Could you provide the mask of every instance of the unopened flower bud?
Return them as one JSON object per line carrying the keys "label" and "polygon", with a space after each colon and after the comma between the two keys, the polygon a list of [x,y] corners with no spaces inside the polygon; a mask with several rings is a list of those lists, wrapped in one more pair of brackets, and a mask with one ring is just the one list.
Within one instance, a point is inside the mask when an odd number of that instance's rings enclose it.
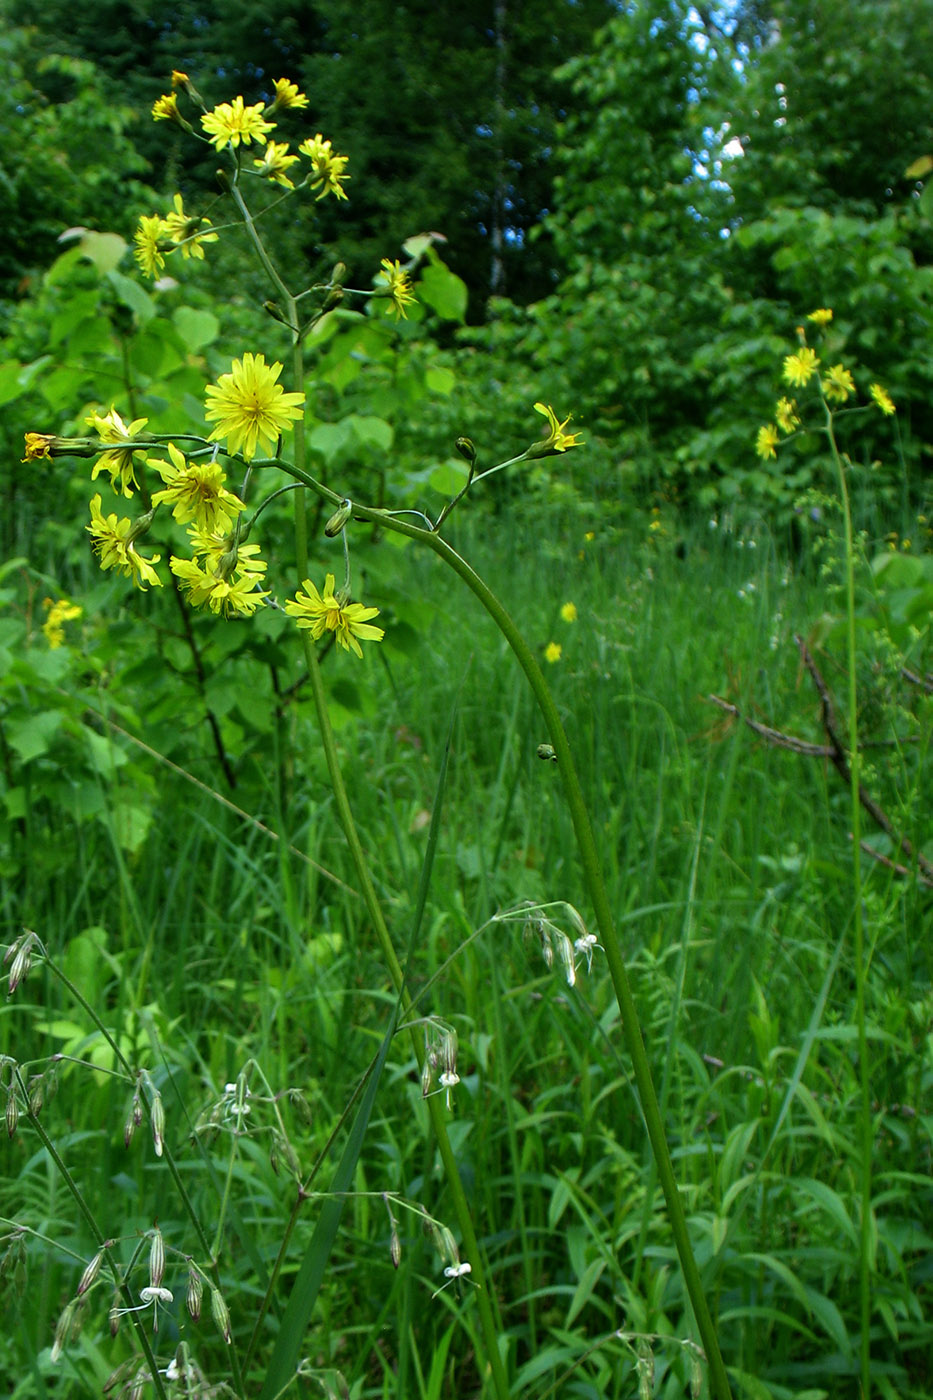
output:
{"label": "unopened flower bud", "polygon": [[151,1126],[154,1149],[157,1157],[161,1157],[163,1152],[164,1139],[165,1117],[162,1099],[160,1094],[156,1092],[153,1097],[151,1108]]}
{"label": "unopened flower bud", "polygon": [[428,1056],[423,1063],[421,1073],[421,1088],[423,1097],[427,1097],[431,1089],[432,1075],[432,1066],[430,1056]]}
{"label": "unopened flower bud", "polygon": [[29,1111],[32,1116],[38,1117],[41,1112],[45,1102],[46,1092],[45,1079],[43,1075],[35,1075],[30,1078],[28,1086],[28,1097]]}
{"label": "unopened flower bud", "polygon": [[78,1306],[78,1299],[72,1299],[66,1305],[58,1319],[51,1351],[51,1359],[54,1364],[58,1362],[71,1335]]}
{"label": "unopened flower bud", "polygon": [[226,169],[218,168],[215,173],[216,179],[221,189],[225,193],[230,193],[232,189],[232,183]]}
{"label": "unopened flower bud", "polygon": [[126,545],[130,544],[142,535],[149,529],[155,514],[154,510],[150,510],[138,518],[132,525],[126,536]]}
{"label": "unopened flower bud", "polygon": [[12,1139],[15,1135],[17,1129],[19,1118],[19,1107],[15,1093],[11,1090],[8,1095],[5,1116],[6,1126],[8,1137]]}
{"label": "unopened flower bud", "polygon": [[215,1323],[223,1336],[226,1343],[230,1344],[232,1336],[229,1311],[225,1302],[219,1290],[212,1286],[211,1291],[211,1312]]}
{"label": "unopened flower bud", "polygon": [[347,274],[347,267],[344,262],[338,261],[334,266],[331,275],[331,283],[334,285],[342,285],[346,278]]}
{"label": "unopened flower bud", "polygon": [[543,743],[538,745],[536,751],[538,758],[547,761],[558,762],[555,749],[552,745]]}
{"label": "unopened flower bud", "polygon": [[189,1267],[188,1281],[186,1295],[186,1307],[191,1318],[196,1322],[200,1320],[203,1294],[203,1282],[199,1273],[193,1267]]}
{"label": "unopened flower bud", "polygon": [[476,449],[474,443],[467,437],[460,436],[455,440],[455,447],[459,454],[472,466],[476,458]]}
{"label": "unopened flower bud", "polygon": [[263,303],[263,308],[270,317],[280,323],[285,325],[289,324],[285,315],[281,308],[274,301],[268,300]]}
{"label": "unopened flower bud", "polygon": [[155,1228],[152,1235],[150,1248],[149,1265],[150,1287],[157,1288],[161,1286],[165,1269],[165,1257],[163,1237],[159,1229]]}
{"label": "unopened flower bud", "polygon": [[352,513],[352,504],[349,500],[345,500],[335,513],[328,520],[324,528],[325,537],[335,538],[344,528]]}
{"label": "unopened flower bud", "polygon": [[105,1250],[101,1248],[92,1258],[86,1266],[79,1282],[76,1296],[81,1297],[90,1289],[98,1277],[105,1254]]}
{"label": "unopened flower bud", "polygon": [[300,1121],[309,1127],[313,1120],[311,1106],[302,1091],[297,1089],[289,1089],[288,1098],[293,1110]]}
{"label": "unopened flower bud", "polygon": [[394,1268],[398,1269],[401,1258],[401,1243],[394,1222],[393,1223],[390,1239],[390,1257]]}

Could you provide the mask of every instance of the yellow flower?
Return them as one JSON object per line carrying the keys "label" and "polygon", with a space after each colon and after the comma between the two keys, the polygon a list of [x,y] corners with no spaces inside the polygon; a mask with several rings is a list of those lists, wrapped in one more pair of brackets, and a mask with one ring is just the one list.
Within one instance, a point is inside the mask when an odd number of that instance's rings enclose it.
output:
{"label": "yellow flower", "polygon": [[268,178],[290,189],[294,188],[293,182],[285,172],[300,159],[297,155],[288,155],[289,143],[278,143],[271,141],[266,145],[263,159],[255,159],[253,163],[259,176]]}
{"label": "yellow flower", "polygon": [[81,616],[83,611],[81,607],[70,603],[62,599],[54,602],[49,598],[45,598],[43,605],[48,612],[48,616],[42,628],[51,649],[58,649],[64,643],[64,632],[62,624],[67,621],[73,620]]}
{"label": "yellow flower", "polygon": [[236,547],[231,536],[218,532],[210,535],[191,527],[188,532],[196,552],[203,557],[189,560],[171,556],[170,567],[188,594],[190,603],[196,607],[208,606],[213,613],[226,616],[251,616],[269,594],[258,590],[267,566],[258,556],[258,545],[243,545]]}
{"label": "yellow flower", "polygon": [[[95,463],[90,477],[94,481],[103,469],[109,472],[113,489],[128,499],[133,495],[132,487],[138,488],[134,467],[134,457],[138,457],[145,463],[147,453],[143,450],[119,446],[100,455]],[[145,418],[135,420],[126,426],[113,406],[104,417],[93,413],[84,421],[96,430],[104,443],[118,445],[133,441],[149,421]]]}
{"label": "yellow flower", "polygon": [[814,374],[820,362],[815,352],[808,347],[803,347],[797,352],[785,357],[783,369],[783,379],[794,386],[801,387],[807,384]]}
{"label": "yellow flower", "polygon": [[571,600],[562,605],[560,611],[560,615],[563,620],[568,623],[576,622],[578,614],[576,606]]}
{"label": "yellow flower", "polygon": [[586,542],[592,542],[595,538],[595,531],[586,531],[584,538]]}
{"label": "yellow flower", "polygon": [[779,441],[777,428],[772,423],[759,428],[756,440],[756,453],[763,459],[776,459],[776,453],[775,448]]}
{"label": "yellow flower", "polygon": [[273,453],[281,433],[291,427],[291,420],[300,418],[305,395],[296,391],[287,393],[276,382],[283,368],[279,361],[267,367],[263,354],[245,353],[242,360],[234,359],[230,373],[220,376],[217,385],[208,385],[206,392],[208,403],[205,416],[208,421],[219,423],[210,436],[211,441],[227,438],[227,451],[232,455],[242,447],[244,457],[249,461],[256,453],[258,445]]}
{"label": "yellow flower", "polygon": [[21,460],[25,463],[41,458],[51,458],[50,446],[54,436],[32,432],[25,432],[25,457]]}
{"label": "yellow flower", "polygon": [[403,269],[398,261],[393,262],[384,257],[380,264],[382,271],[378,276],[382,281],[392,302],[389,310],[398,316],[407,319],[406,305],[416,300],[407,271]]}
{"label": "yellow flower", "polygon": [[572,414],[560,423],[551,406],[536,401],[533,408],[547,418],[549,429],[549,435],[540,442],[534,444],[526,455],[533,458],[545,456],[564,451],[570,448],[583,445],[576,433],[568,434],[563,431],[571,420]]}
{"label": "yellow flower", "polygon": [[241,501],[223,486],[225,475],[217,461],[187,462],[181,451],[170,442],[167,449],[172,462],[155,461],[151,463],[166,483],[166,489],[156,492],[152,498],[153,505],[172,502],[174,518],[181,523],[194,520],[200,529],[209,532],[229,529],[236,517],[245,507]]}
{"label": "yellow flower", "polygon": [[283,78],[274,81],[275,97],[269,108],[270,113],[278,109],[303,109],[309,105],[309,100],[306,95],[300,92],[297,85]]}
{"label": "yellow flower", "polygon": [[[895,404],[885,389],[879,383],[873,383],[869,389],[870,396],[876,404],[886,416],[893,415],[896,411]],[[27,440],[30,435],[27,434]]]}
{"label": "yellow flower", "polygon": [[342,186],[343,181],[350,178],[343,173],[350,157],[333,154],[331,140],[324,140],[319,132],[314,138],[307,138],[297,149],[311,161],[313,173],[309,181],[311,189],[321,188],[317,197],[318,201],[331,192],[338,198],[347,198]]}
{"label": "yellow flower", "polygon": [[134,585],[144,590],[147,583],[161,587],[161,582],[153,566],[161,560],[159,554],[147,560],[136,551],[134,541],[137,534],[148,525],[148,516],[135,524],[126,518],[119,520],[114,512],[105,518],[101,511],[101,496],[97,493],[90,502],[91,522],[86,528],[91,536],[92,547],[99,560],[102,570],[115,569],[124,576],[132,578]]}
{"label": "yellow flower", "polygon": [[166,233],[163,220],[158,216],[142,216],[134,236],[134,257],[144,273],[153,278],[164,265],[165,260],[160,245]]}
{"label": "yellow flower", "polygon": [[560,644],[553,641],[550,641],[544,651],[545,658],[551,665],[561,660],[562,648]]}
{"label": "yellow flower", "polygon": [[308,630],[316,641],[327,631],[333,631],[338,644],[346,650],[353,650],[358,657],[363,657],[358,639],[380,641],[384,635],[384,630],[369,623],[369,619],[378,615],[379,609],[343,601],[336,595],[334,574],[326,574],[323,596],[319,594],[313,583],[306,578],[296,597],[285,602],[285,611],[297,619],[299,627]]}
{"label": "yellow flower", "polygon": [[851,374],[841,363],[829,368],[822,381],[822,389],[827,400],[845,402],[854,391],[855,385]]}
{"label": "yellow flower", "polygon": [[169,120],[181,123],[182,119],[177,104],[176,94],[174,93],[164,94],[157,99],[152,108],[152,115],[154,120]]}
{"label": "yellow flower", "polygon": [[246,107],[242,97],[237,95],[232,104],[226,103],[216,105],[212,112],[202,115],[201,123],[205,131],[209,133],[210,141],[219,152],[228,145],[232,147],[249,144],[254,140],[261,144],[265,144],[267,132],[275,129],[275,124],[266,122],[262,115],[265,106],[261,103]]}
{"label": "yellow flower", "polygon": [[168,214],[162,222],[163,233],[170,238],[173,243],[180,246],[184,259],[192,256],[198,259],[205,258],[202,244],[218,241],[218,234],[214,232],[197,232],[204,223],[210,228],[210,220],[190,216],[184,211],[182,194],[178,193],[173,198],[174,212]]}
{"label": "yellow flower", "polygon": [[797,414],[795,401],[782,397],[777,403],[775,409],[775,416],[778,427],[786,434],[790,434],[801,423]]}
{"label": "yellow flower", "polygon": [[807,320],[821,327],[828,325],[833,320],[833,310],[825,308],[820,308],[808,314]]}

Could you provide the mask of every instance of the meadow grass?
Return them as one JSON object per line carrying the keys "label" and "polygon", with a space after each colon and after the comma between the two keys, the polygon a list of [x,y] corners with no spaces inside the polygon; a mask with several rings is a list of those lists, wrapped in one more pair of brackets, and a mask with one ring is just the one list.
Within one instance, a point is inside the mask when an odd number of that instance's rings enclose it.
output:
{"label": "meadow grass", "polygon": [[[846,790],[826,764],[769,747],[705,700],[715,690],[747,713],[819,742],[819,710],[792,641],[827,609],[824,586],[792,568],[764,531],[741,534],[703,521],[675,538],[643,527],[586,539],[578,518],[528,510],[453,536],[541,650],[557,641],[562,656],[548,668],[586,790],[701,1266],[736,1393],[780,1399],[856,1394],[858,1367],[858,1097]],[[452,735],[443,816],[424,926],[408,972],[419,1010],[456,1028],[460,1047],[450,1133],[495,1284],[514,1395],[684,1396],[699,1379],[686,1304],[599,949],[572,989],[518,922],[489,920],[522,902],[566,901],[589,919],[570,823],[553,765],[536,753],[545,736],[513,661],[477,605],[435,561],[403,550],[392,557],[398,613],[420,601],[426,623],[416,652],[326,659],[327,674],[355,681],[365,713],[335,705],[339,742],[360,831],[393,931],[410,928],[443,746]],[[272,1116],[253,1077],[253,1118],[232,1162],[223,1088],[254,1062],[278,1095],[300,1088],[312,1121],[281,1098],[287,1138],[306,1169],[347,1135],[341,1116],[379,1046],[391,997],[337,825],[308,708],[296,706],[276,732],[278,748],[244,759],[235,800],[279,837],[247,824],[180,774],[136,754],[158,797],[157,816],[140,851],[129,855],[108,820],[77,823],[36,796],[31,838],[52,878],[30,892],[30,921],[135,1061],[144,1061],[161,1089],[175,1157],[206,1230],[228,1200],[220,1271],[237,1341],[244,1346],[295,1195],[281,1143],[270,1162]],[[438,1294],[442,1265],[417,1217],[379,1199],[391,1191],[451,1221],[414,1055],[396,1039],[307,1344],[319,1392],[360,1396],[433,1397],[482,1393],[475,1303],[468,1281]],[[867,869],[868,1017],[875,1102],[873,1382],[882,1396],[930,1395],[930,892],[878,865]],[[197,1250],[169,1180],[146,1148],[122,1143],[131,1091],[108,1075],[107,1049],[41,966],[0,1015],[0,1047],[22,1063],[61,1051],[102,1066],[96,1073],[65,1063],[42,1119],[125,1260],[157,1219],[168,1249],[175,1302],[160,1319],[160,1345],[185,1335],[208,1376],[223,1375],[224,1346],[208,1315],[195,1327],[182,1311],[184,1256]],[[23,1128],[7,1145],[0,1213],[37,1233],[7,1240],[8,1321],[0,1361],[14,1396],[94,1396],[129,1349],[125,1328],[110,1342],[105,1298],[94,1294],[80,1335],[53,1365],[50,1338],[93,1247],[40,1144]],[[298,1217],[294,1259],[316,1216],[312,1199]],[[392,1261],[389,1208],[396,1217],[402,1257]],[[373,578],[389,567],[377,547],[367,553]],[[5,899],[7,939],[17,932],[14,900]],[[267,1341],[259,1343],[251,1379],[257,1390]],[[208,775],[206,740],[191,769]]]}

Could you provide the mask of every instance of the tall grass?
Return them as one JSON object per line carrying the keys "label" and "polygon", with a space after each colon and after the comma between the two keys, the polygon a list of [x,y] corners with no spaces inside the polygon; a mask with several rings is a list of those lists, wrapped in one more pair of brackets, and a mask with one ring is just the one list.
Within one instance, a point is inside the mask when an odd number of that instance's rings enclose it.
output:
{"label": "tall grass", "polygon": [[[766,747],[704,700],[713,689],[770,721],[818,739],[816,703],[800,680],[791,632],[807,630],[825,606],[820,587],[791,570],[764,533],[743,538],[703,523],[674,541],[658,531],[585,538],[580,522],[531,511],[457,539],[542,649],[557,640],[563,653],[549,671],[589,799],[704,1278],[737,1393],[776,1398],[858,1393],[860,1151],[846,792],[820,763]],[[568,815],[524,687],[497,636],[430,558],[394,553],[396,601],[432,599],[416,655],[390,650],[364,664],[365,723],[334,709],[361,833],[394,928],[409,928],[442,749],[459,694],[430,900],[409,977],[420,1010],[456,1027],[461,1052],[450,1132],[499,1301],[514,1395],[683,1396],[702,1374],[601,955],[571,989],[515,924],[488,920],[522,901],[566,900],[589,918]],[[126,855],[112,826],[74,822],[36,793],[31,839],[53,877],[31,892],[31,920],[135,1059],[145,1059],[162,1091],[175,1153],[203,1219],[216,1217],[228,1138],[188,1146],[189,1131],[251,1060],[279,1092],[299,1087],[312,1108],[311,1124],[289,1117],[290,1138],[305,1165],[324,1150],[383,1033],[388,987],[329,801],[312,725],[299,704],[288,713],[280,784],[274,752],[244,763],[236,799],[279,837],[248,824],[177,772],[134,752],[159,794],[158,818],[138,855]],[[401,1262],[394,1268],[382,1192],[395,1192],[450,1220],[413,1054],[396,1039],[307,1347],[325,1390],[339,1369],[352,1396],[478,1395],[476,1304],[468,1282],[438,1294],[438,1261],[414,1217],[399,1215]],[[877,1394],[919,1399],[930,1394],[930,954],[928,892],[878,865],[865,872],[875,938],[866,978],[866,1020],[875,1063],[872,1378]],[[64,1062],[43,1122],[124,1253],[156,1220],[171,1249],[194,1251],[189,1230],[150,1154],[123,1146],[127,1088],[103,1074],[108,1057],[55,984],[39,975],[2,1009],[0,1049],[22,1063],[62,1051],[102,1066],[96,1073]],[[105,1304],[89,1311],[81,1335],[53,1366],[48,1345],[92,1248],[44,1151],[22,1130],[7,1145],[0,1213],[36,1234],[7,1235],[8,1318],[0,1353],[9,1392],[22,1397],[96,1395],[127,1348],[109,1341]],[[237,1336],[246,1334],[294,1192],[260,1135],[242,1138],[232,1189],[223,1289]],[[177,1303],[160,1318],[160,1343],[186,1336],[207,1374],[223,1363],[223,1343],[207,1321],[194,1326]],[[316,1216],[313,1200],[300,1217],[295,1258]],[[5,900],[6,939],[16,935],[17,908]],[[559,617],[564,601],[576,603],[577,622]],[[261,1381],[265,1341],[250,1382]],[[387,566],[371,551],[373,578]]]}

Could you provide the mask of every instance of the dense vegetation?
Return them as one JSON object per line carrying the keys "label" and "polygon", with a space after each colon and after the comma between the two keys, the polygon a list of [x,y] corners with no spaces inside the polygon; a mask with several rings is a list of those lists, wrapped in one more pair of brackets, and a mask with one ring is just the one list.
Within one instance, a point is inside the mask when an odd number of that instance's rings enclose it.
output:
{"label": "dense vegetation", "polygon": [[[17,1399],[137,1394],[133,1323],[96,1274],[84,1305],[75,1290],[99,1243],[65,1184],[74,1179],[139,1296],[158,1236],[171,1292],[153,1333],[167,1395],[274,1394],[285,1306],[309,1258],[323,1268],[292,1394],[423,1397],[499,1395],[479,1312],[489,1302],[511,1396],[680,1397],[710,1386],[602,947],[585,940],[569,985],[566,940],[596,928],[569,810],[541,717],[502,636],[440,560],[377,525],[349,523],[355,582],[387,633],[363,658],[322,647],[326,705],[364,848],[435,1072],[429,1084],[408,1039],[383,1040],[397,1001],[346,839],[295,631],[281,609],[228,620],[190,609],[177,584],[144,593],[98,568],[85,543],[90,464],[67,454],[23,462],[23,432],[84,436],[89,415],[114,407],[156,433],[204,431],[204,391],[247,347],[287,361],[289,340],[236,233],[147,282],[130,252],[136,220],[183,198],[215,219],[217,151],[189,163],[180,131],[149,114],[177,68],[213,103],[265,101],[284,75],[312,97],[301,134],[319,130],[350,156],[349,201],[294,201],[268,236],[273,255],[326,283],[339,256],[350,287],[369,288],[381,258],[409,258],[418,300],[399,321],[340,303],[305,344],[305,447],[316,478],[357,502],[436,513],[466,482],[464,435],[486,468],[539,437],[535,400],[572,416],[587,445],[489,476],[451,515],[443,533],[500,597],[545,668],[580,771],[698,1264],[733,1394],[764,1400],[870,1395],[927,1400],[933,1388],[933,981],[930,818],[933,373],[933,10],[902,0],[758,0],[709,12],[676,0],[447,7],[338,0],[72,7],[50,0],[29,29],[6,3],[0,49],[5,237],[0,256],[0,798],[3,944],[35,929],[45,947],[0,1016],[7,1132],[0,1202],[0,1380]],[[857,386],[834,420],[856,532],[852,538],[829,438],[809,431],[756,453],[807,313],[824,306],[834,318],[806,334]],[[455,1264],[456,1199],[432,1117],[441,1106],[486,1268],[481,1290]],[[281,580],[301,579],[290,495],[263,505],[261,544]],[[340,562],[321,501],[309,508],[313,578]],[[863,790],[861,867],[847,760],[855,711]],[[339,1233],[325,1250],[326,1194],[349,1161]],[[192,1259],[204,1270],[200,1321],[184,1310]],[[156,1156],[146,1114],[163,1104],[167,1157]],[[168,1360],[181,1341],[200,1370],[178,1380]],[[267,1316],[258,1311],[295,1209]],[[174,527],[156,524],[148,544],[167,558]],[[439,1082],[455,1035],[457,1084]]]}

